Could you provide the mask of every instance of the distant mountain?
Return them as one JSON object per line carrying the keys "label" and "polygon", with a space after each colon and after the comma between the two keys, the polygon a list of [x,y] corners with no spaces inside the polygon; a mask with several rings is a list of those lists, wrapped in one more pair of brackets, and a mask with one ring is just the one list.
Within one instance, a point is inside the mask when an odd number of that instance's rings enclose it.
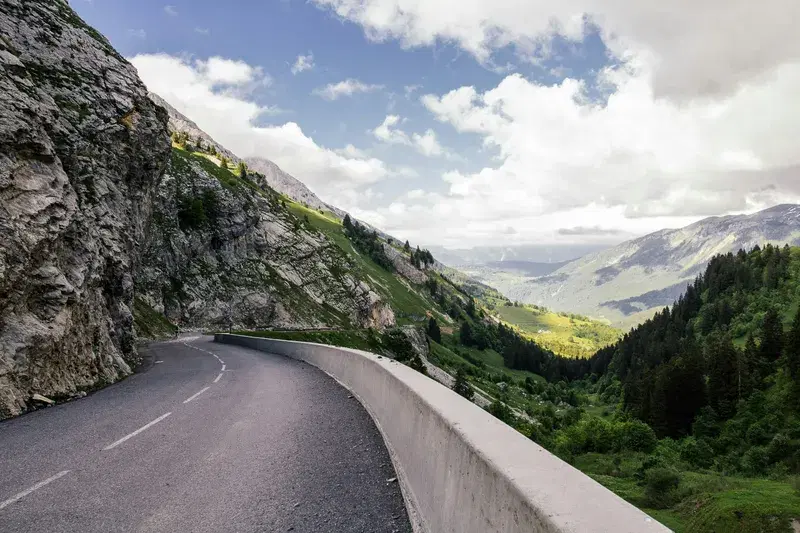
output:
{"label": "distant mountain", "polygon": [[[346,213],[342,210],[324,202],[304,184],[296,178],[285,172],[275,163],[265,158],[259,157],[252,157],[243,159],[251,170],[264,175],[266,181],[265,185],[278,192],[294,200],[314,209],[332,211],[337,217],[342,218]],[[169,131],[186,132],[192,141],[201,138],[206,146],[210,145],[215,147],[218,153],[223,153],[235,166],[242,160],[232,152],[217,142],[194,122],[184,115],[155,93],[149,93],[151,100],[165,108],[169,115]]]}
{"label": "distant mountain", "polygon": [[268,186],[296,201],[304,204],[314,209],[320,209],[333,212],[338,218],[343,218],[346,213],[340,209],[324,202],[304,184],[296,178],[285,172],[275,163],[265,158],[257,157],[245,158],[245,160],[249,169],[264,175]]}
{"label": "distant mountain", "polygon": [[446,264],[457,267],[464,266],[487,266],[491,268],[503,269],[516,262],[525,262],[543,264],[563,263],[609,247],[607,245],[585,244],[559,244],[545,245],[535,244],[528,245],[483,246],[461,249],[455,249],[436,246],[430,248],[431,252],[439,259]]}
{"label": "distant mountain", "polygon": [[558,310],[582,313],[599,318],[606,318],[619,325],[631,325],[651,316],[655,310],[673,302],[688,282],[700,274],[713,256],[769,243],[800,245],[800,205],[780,205],[751,215],[711,217],[680,229],[659,231],[583,257],[545,275],[522,275],[509,269],[482,272],[479,278],[512,299],[549,307]]}

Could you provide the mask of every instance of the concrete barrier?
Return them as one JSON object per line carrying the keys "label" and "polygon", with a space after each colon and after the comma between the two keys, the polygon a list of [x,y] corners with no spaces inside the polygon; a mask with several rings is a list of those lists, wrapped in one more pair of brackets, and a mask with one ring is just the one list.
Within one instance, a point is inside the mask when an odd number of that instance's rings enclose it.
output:
{"label": "concrete barrier", "polygon": [[382,434],[392,456],[415,531],[426,533],[540,533],[665,533],[668,529],[593,480],[449,389],[404,365],[387,358],[366,352],[311,343],[277,340],[217,333],[214,340],[302,360],[325,371],[353,393],[369,412]]}

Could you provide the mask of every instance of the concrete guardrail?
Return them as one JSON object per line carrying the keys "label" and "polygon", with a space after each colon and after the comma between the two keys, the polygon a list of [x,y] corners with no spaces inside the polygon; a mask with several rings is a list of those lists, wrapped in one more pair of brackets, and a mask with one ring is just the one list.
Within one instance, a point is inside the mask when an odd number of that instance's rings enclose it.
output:
{"label": "concrete guardrail", "polygon": [[304,361],[323,370],[352,392],[369,412],[383,436],[395,466],[412,523],[416,533],[540,533],[664,533],[670,530],[579,471],[478,407],[437,382],[393,360],[363,351],[304,342],[286,341],[217,333],[214,341],[247,347]]}

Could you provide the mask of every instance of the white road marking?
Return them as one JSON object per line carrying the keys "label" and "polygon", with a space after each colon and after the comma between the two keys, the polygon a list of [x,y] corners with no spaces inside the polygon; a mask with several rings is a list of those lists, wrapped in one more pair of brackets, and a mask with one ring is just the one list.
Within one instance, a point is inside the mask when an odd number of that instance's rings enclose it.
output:
{"label": "white road marking", "polygon": [[223,363],[221,371],[224,372],[226,369],[226,365],[224,364]]}
{"label": "white road marking", "polygon": [[135,436],[151,427],[166,418],[172,414],[171,412],[168,412],[131,433],[109,445],[103,448],[104,451],[110,450],[123,443],[129,439]]}
{"label": "white road marking", "polygon": [[65,470],[60,472],[49,478],[40,482],[10,498],[0,503],[0,510],[8,506],[29,495],[35,491],[60,478],[69,473],[69,470]]}
{"label": "white road marking", "polygon": [[163,360],[159,360],[154,362],[156,363],[154,364],[158,364],[163,363]]}
{"label": "white road marking", "polygon": [[187,399],[182,402],[186,404],[190,402],[196,398],[204,392],[210,388],[209,387],[204,388]]}
{"label": "white road marking", "polygon": [[214,379],[213,383],[217,383],[221,378],[224,375],[221,373]]}

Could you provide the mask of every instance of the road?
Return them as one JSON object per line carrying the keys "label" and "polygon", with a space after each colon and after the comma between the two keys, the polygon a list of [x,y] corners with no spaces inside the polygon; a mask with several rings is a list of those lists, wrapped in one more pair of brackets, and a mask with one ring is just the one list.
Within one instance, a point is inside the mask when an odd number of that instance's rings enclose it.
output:
{"label": "road", "polygon": [[390,458],[380,435],[364,408],[330,377],[304,363],[235,346],[216,344],[208,337],[197,337],[150,345],[151,368],[83,399],[34,412],[0,424],[0,530],[4,533],[31,532],[315,532],[411,532],[411,528]]}

